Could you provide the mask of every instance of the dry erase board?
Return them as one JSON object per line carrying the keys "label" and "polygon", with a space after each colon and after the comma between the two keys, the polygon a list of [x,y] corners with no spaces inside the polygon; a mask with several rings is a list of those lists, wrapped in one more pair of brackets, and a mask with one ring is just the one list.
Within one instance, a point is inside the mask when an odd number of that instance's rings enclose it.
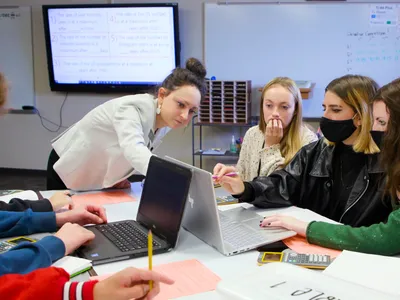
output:
{"label": "dry erase board", "polygon": [[15,109],[21,109],[23,105],[34,105],[35,96],[34,91],[33,56],[32,36],[31,7],[0,7],[0,72],[4,73],[10,84],[9,103],[9,107]]}
{"label": "dry erase board", "polygon": [[[296,80],[310,80],[316,83],[312,97],[304,102],[304,118],[316,118],[322,115],[322,102],[326,85],[334,78],[347,74],[361,74],[370,76],[382,85],[400,76],[400,28],[398,24],[400,17],[400,5],[395,4],[337,3],[323,4],[325,3],[265,4],[222,5],[207,3],[205,7],[205,59],[208,75],[215,76],[219,80],[252,80],[252,85],[256,90],[275,76],[288,76]],[[260,94],[254,91],[252,100],[258,103]]]}

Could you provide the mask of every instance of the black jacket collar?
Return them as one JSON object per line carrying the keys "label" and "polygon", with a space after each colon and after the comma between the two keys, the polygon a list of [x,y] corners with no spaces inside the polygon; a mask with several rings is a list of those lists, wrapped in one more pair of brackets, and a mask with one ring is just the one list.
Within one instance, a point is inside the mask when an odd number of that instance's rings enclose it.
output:
{"label": "black jacket collar", "polygon": [[[323,142],[322,141],[321,151],[320,151],[313,168],[310,173],[311,176],[320,177],[330,177],[332,173],[332,163],[334,152],[336,146],[330,146]],[[379,154],[368,154],[367,157],[368,160],[367,171],[369,174],[378,173],[385,173],[379,162]]]}

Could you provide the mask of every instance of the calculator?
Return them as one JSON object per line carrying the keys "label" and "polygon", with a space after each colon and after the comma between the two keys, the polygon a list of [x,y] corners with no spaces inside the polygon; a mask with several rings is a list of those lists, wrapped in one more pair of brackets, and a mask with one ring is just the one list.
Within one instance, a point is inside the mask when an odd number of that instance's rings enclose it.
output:
{"label": "calculator", "polygon": [[258,259],[258,264],[261,265],[266,263],[275,262],[283,262],[292,264],[312,269],[324,269],[329,266],[333,259],[329,255],[313,254],[301,254],[296,252],[289,249],[287,249],[281,252],[260,252]]}
{"label": "calculator", "polygon": [[10,243],[6,241],[2,241],[1,243],[0,241],[0,253],[2,253],[6,252],[17,245]]}
{"label": "calculator", "polygon": [[227,196],[218,196],[216,197],[217,205],[221,205],[234,204],[238,203],[238,199],[233,197],[234,196],[229,195]]}
{"label": "calculator", "polygon": [[0,242],[0,253],[2,253],[6,252],[17,245],[23,242],[28,242],[32,243],[38,241],[35,239],[30,238],[22,236],[21,236],[19,237],[13,238],[9,240]]}

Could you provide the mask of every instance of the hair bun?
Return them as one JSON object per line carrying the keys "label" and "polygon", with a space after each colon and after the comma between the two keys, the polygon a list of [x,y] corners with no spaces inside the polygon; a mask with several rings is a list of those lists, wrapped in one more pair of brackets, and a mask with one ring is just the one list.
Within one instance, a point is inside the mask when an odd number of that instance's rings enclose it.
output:
{"label": "hair bun", "polygon": [[201,62],[198,59],[194,58],[189,58],[186,62],[186,69],[190,71],[200,78],[202,79],[205,78],[206,74],[207,73],[205,68]]}

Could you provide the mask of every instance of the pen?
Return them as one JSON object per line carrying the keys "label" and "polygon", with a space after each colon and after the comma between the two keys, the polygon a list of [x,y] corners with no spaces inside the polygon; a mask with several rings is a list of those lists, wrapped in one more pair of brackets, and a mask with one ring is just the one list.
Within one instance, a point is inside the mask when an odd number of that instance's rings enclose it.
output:
{"label": "pen", "polygon": [[[236,172],[232,172],[228,173],[222,176],[226,176],[233,177],[238,175],[238,173]],[[217,179],[219,177],[217,175],[213,175],[212,177],[213,179]]]}
{"label": "pen", "polygon": [[[152,264],[153,246],[153,238],[151,230],[149,230],[148,235],[148,268],[151,272],[152,268]],[[153,287],[153,282],[151,279],[149,282],[149,290],[151,291]]]}

